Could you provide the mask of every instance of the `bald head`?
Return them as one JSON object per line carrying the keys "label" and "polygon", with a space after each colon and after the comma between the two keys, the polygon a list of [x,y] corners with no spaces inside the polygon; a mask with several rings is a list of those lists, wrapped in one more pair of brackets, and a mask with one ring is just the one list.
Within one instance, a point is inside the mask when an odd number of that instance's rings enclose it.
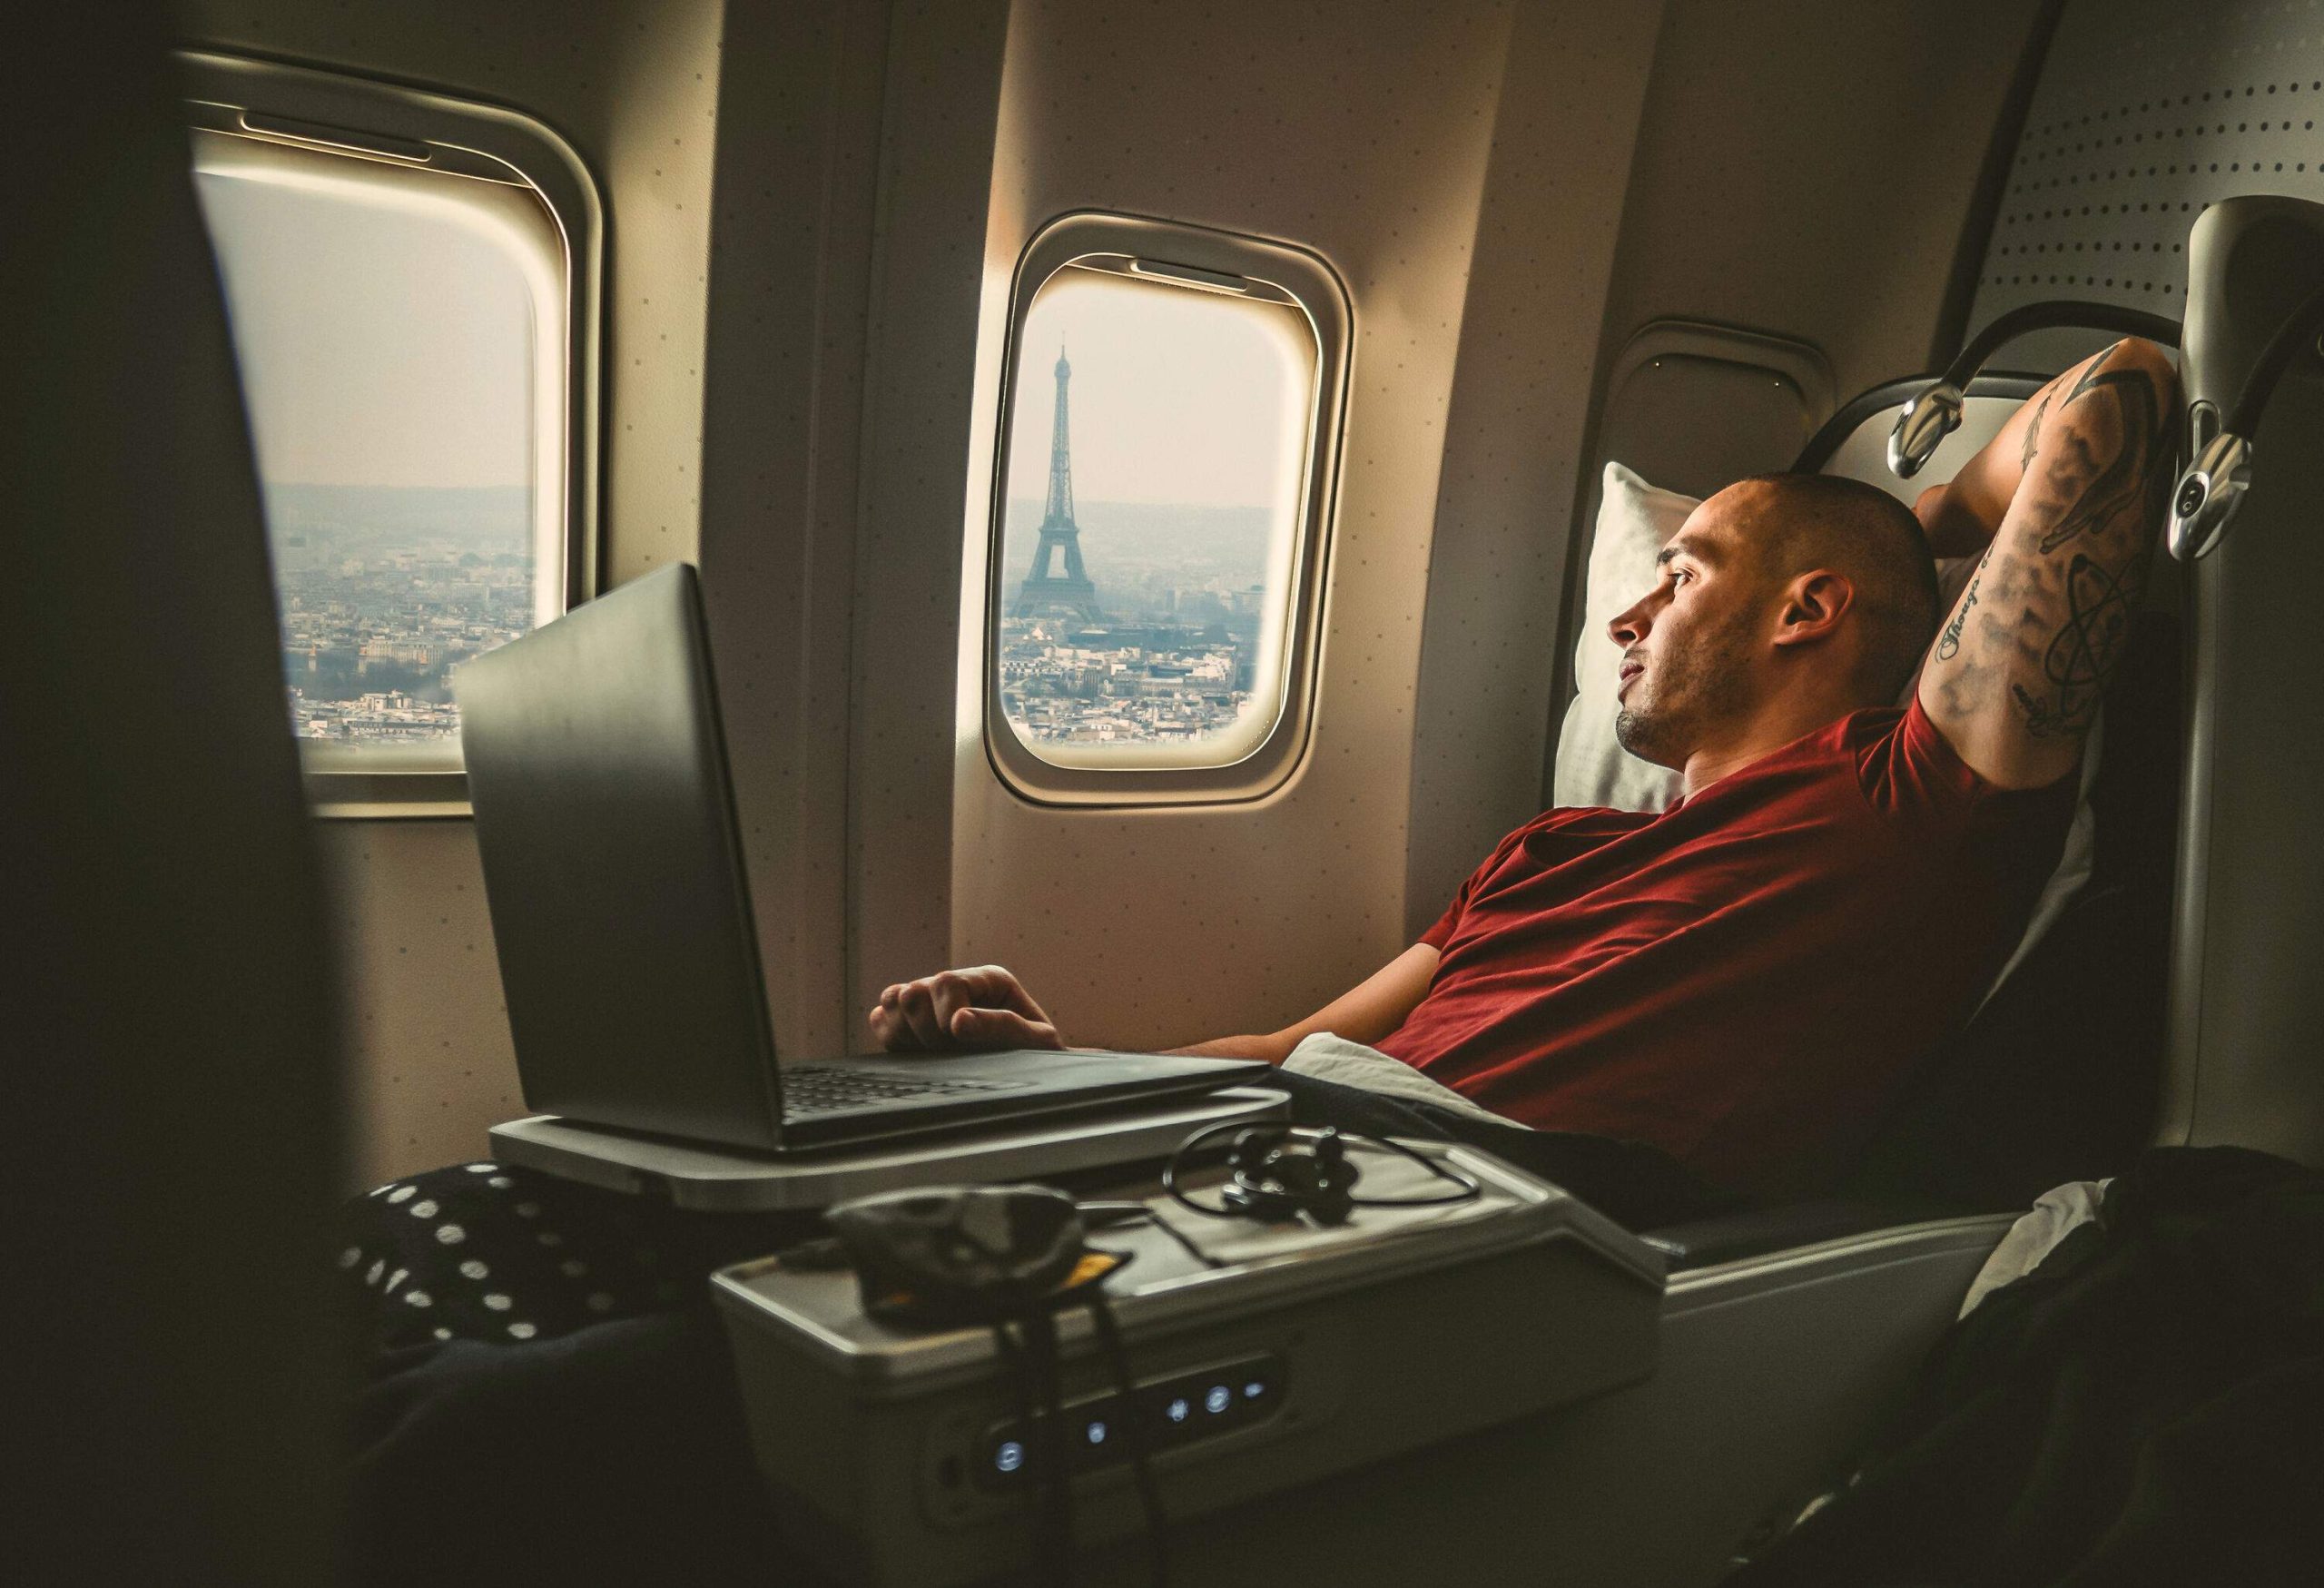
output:
{"label": "bald head", "polygon": [[1892,701],[1918,665],[1940,619],[1935,564],[1914,513],[1887,493],[1858,480],[1816,474],[1782,473],[1753,477],[1728,488],[1736,494],[1737,528],[1759,558],[1763,573],[1776,584],[1820,567],[1844,576],[1854,589],[1853,614],[1861,636],[1855,681],[1859,696],[1868,704]]}

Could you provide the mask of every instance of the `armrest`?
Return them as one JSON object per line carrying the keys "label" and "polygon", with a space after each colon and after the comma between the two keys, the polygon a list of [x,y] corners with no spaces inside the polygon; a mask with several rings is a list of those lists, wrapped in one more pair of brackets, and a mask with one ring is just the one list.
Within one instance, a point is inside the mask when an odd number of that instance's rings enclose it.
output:
{"label": "armrest", "polygon": [[1748,1209],[1709,1217],[1646,1232],[1642,1239],[1663,1252],[1672,1271],[1700,1267],[1854,1235],[1932,1217],[1930,1210],[1858,1201],[1818,1200],[1770,1208]]}

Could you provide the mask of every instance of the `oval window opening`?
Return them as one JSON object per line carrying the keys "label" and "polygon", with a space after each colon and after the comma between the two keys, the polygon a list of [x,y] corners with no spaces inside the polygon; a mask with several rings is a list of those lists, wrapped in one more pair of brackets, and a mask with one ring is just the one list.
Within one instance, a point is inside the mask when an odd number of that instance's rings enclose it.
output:
{"label": "oval window opening", "polygon": [[1287,705],[1305,526],[1313,487],[1320,350],[1315,322],[1286,295],[1220,288],[1241,278],[1117,260],[1113,268],[1069,262],[1037,287],[1016,337],[995,594],[997,701],[1010,735],[1033,756],[1053,767],[1118,771],[1228,767],[1251,757],[1280,725]]}

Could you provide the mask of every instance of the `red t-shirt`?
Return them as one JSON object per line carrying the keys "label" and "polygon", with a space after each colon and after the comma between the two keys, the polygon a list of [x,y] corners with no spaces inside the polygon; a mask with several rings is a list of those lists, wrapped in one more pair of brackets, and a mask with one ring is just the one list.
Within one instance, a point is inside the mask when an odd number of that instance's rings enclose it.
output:
{"label": "red t-shirt", "polygon": [[1427,995],[1380,1048],[1486,1107],[1527,1125],[1641,1140],[1667,1150],[1710,1182],[1776,1197],[1826,1189],[1862,1143],[1915,1062],[1966,1018],[2015,943],[2062,848],[2076,779],[2017,793],[1988,785],[1961,761],[1915,701],[1907,709],[1861,710],[1770,754],[1658,815],[1595,808],[1554,808],[1506,837],[1422,938],[1443,954]]}

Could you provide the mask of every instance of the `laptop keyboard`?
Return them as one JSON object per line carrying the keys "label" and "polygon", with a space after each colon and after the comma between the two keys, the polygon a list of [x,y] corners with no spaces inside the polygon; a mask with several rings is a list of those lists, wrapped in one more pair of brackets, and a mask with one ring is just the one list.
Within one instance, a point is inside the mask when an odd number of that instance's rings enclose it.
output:
{"label": "laptop keyboard", "polygon": [[944,1079],[933,1072],[926,1078],[863,1071],[842,1066],[812,1064],[786,1067],[780,1072],[783,1117],[793,1119],[902,1100],[921,1100],[1019,1090],[1029,1082]]}

